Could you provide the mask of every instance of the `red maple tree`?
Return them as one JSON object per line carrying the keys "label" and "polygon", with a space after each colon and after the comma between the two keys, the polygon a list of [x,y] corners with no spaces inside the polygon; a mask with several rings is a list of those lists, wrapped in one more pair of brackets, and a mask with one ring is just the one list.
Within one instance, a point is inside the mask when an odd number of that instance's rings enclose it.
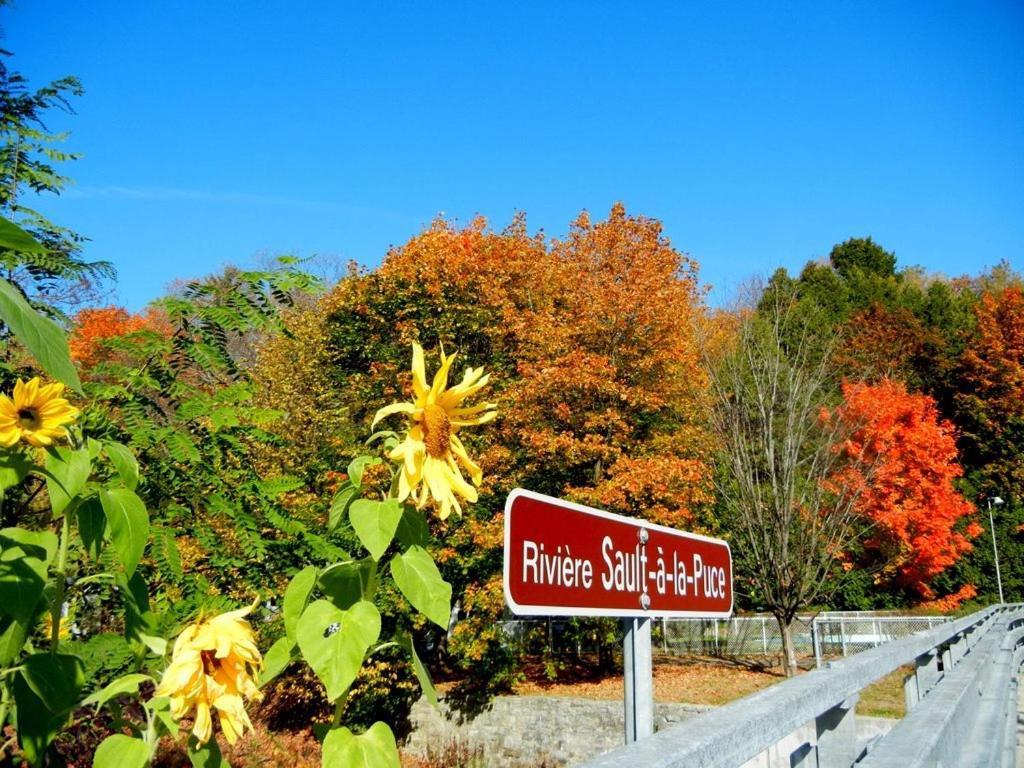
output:
{"label": "red maple tree", "polygon": [[854,426],[851,437],[839,448],[852,457],[861,456],[863,461],[849,466],[838,479],[859,489],[858,512],[874,524],[863,546],[869,557],[881,565],[879,580],[890,580],[913,590],[924,600],[933,600],[936,596],[929,582],[971,549],[970,539],[981,533],[981,527],[971,518],[976,509],[954,487],[954,480],[964,473],[959,463],[952,424],[940,418],[934,400],[927,395],[909,392],[903,383],[885,377],[877,383],[847,383],[843,385],[844,402],[836,415]]}

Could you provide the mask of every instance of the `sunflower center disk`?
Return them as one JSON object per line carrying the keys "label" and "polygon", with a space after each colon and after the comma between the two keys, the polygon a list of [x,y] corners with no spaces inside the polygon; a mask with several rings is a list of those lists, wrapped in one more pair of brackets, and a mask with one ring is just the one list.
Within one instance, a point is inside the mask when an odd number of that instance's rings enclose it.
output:
{"label": "sunflower center disk", "polygon": [[38,429],[41,425],[41,420],[37,411],[31,408],[23,408],[18,411],[19,421],[22,427],[33,430]]}
{"label": "sunflower center disk", "polygon": [[449,450],[451,434],[451,425],[448,415],[444,409],[436,405],[427,405],[424,409],[422,424],[424,435],[424,442],[428,454],[435,458],[441,459],[446,457]]}

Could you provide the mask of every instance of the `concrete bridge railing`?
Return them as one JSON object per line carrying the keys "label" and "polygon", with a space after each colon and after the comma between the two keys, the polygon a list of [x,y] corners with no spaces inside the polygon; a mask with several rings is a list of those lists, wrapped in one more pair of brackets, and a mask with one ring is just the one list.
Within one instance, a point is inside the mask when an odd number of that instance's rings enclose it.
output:
{"label": "concrete bridge railing", "polygon": [[[894,641],[784,682],[586,762],[588,768],[739,768],[783,743],[792,744],[794,734],[812,734],[787,747],[785,766],[848,768],[855,763],[866,768],[911,768],[918,766],[1013,766],[1016,746],[1016,677],[1024,657],[1024,604],[991,607],[917,635]],[[915,669],[903,683],[908,713],[889,733],[867,744],[858,744],[855,725],[855,707],[860,690],[907,664]]]}

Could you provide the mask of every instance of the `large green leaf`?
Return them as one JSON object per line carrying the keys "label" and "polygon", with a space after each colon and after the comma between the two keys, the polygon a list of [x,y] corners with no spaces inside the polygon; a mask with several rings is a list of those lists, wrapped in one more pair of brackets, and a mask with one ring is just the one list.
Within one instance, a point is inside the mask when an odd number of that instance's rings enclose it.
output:
{"label": "large green leaf", "polygon": [[149,536],[149,518],[144,504],[134,492],[125,488],[103,489],[100,493],[100,501],[110,529],[112,542],[119,559],[129,576],[133,574],[141,558]]}
{"label": "large green leaf", "polygon": [[347,472],[350,481],[354,486],[358,487],[362,485],[362,477],[366,467],[382,463],[382,461],[379,457],[366,455],[362,455],[357,457],[348,465]]}
{"label": "large green leaf", "polygon": [[14,544],[7,544],[0,555],[0,611],[20,622],[27,622],[33,615],[45,588],[47,567],[42,559],[31,554],[24,547]]}
{"label": "large green leaf", "polygon": [[301,570],[294,576],[286,589],[283,601],[283,617],[287,637],[294,642],[295,638],[295,629],[302,614],[306,607],[310,595],[317,581],[318,573],[316,566],[307,566]]}
{"label": "large green leaf", "polygon": [[96,750],[93,761],[93,768],[144,768],[148,765],[150,757],[150,749],[145,741],[122,734],[115,734],[105,739]]}
{"label": "large green leaf", "polygon": [[0,618],[0,667],[9,667],[21,652],[28,634],[27,622],[20,622],[10,617]]}
{"label": "large green leaf", "polygon": [[385,501],[377,501],[366,499],[360,499],[352,503],[349,513],[356,534],[375,560],[380,560],[393,539],[402,515],[402,506],[396,498],[390,498]]}
{"label": "large green leaf", "polygon": [[22,548],[28,554],[41,560],[46,564],[51,563],[55,558],[59,544],[58,536],[49,531],[33,531],[15,527],[0,529],[0,548],[8,547],[12,543]]}
{"label": "large green leaf", "polygon": [[286,636],[280,638],[271,646],[263,657],[264,664],[259,680],[260,687],[264,687],[286,669],[293,659],[296,643],[294,639]]}
{"label": "large green leaf", "polygon": [[328,526],[328,530],[332,532],[335,531],[342,521],[345,513],[354,500],[359,496],[359,488],[353,485],[350,481],[346,480],[341,486],[332,501],[329,512]]}
{"label": "large green leaf", "polygon": [[138,653],[144,653],[144,648],[148,647],[160,656],[163,652],[154,641],[165,643],[162,639],[152,637],[156,631],[158,618],[150,608],[147,585],[140,573],[136,571],[129,580],[123,573],[117,573],[115,578],[119,594],[122,598],[124,610],[124,636],[131,643],[135,644],[135,648]]}
{"label": "large green leaf", "polygon": [[129,673],[113,681],[100,690],[94,693],[81,702],[81,706],[95,705],[97,710],[101,709],[108,701],[120,695],[137,693],[141,684],[152,679],[149,675],[138,673]]}
{"label": "large green leaf", "polygon": [[221,754],[217,740],[213,739],[202,745],[197,744],[195,738],[190,738],[188,748],[188,755],[193,768],[230,768],[230,764]]}
{"label": "large green leaf", "polygon": [[412,546],[406,552],[395,557],[391,562],[391,571],[396,584],[402,593],[415,608],[440,627],[447,629],[450,618],[450,612],[452,588],[442,577],[429,553],[421,546]]}
{"label": "large green leaf", "polygon": [[78,694],[84,683],[84,669],[81,661],[77,656],[65,654],[37,653],[24,659],[20,674],[28,685],[50,712],[57,714],[69,711],[75,706],[78,700]]}
{"label": "large green leaf", "polygon": [[44,764],[46,749],[53,739],[65,724],[68,718],[67,711],[56,715],[48,709],[42,700],[29,686],[20,673],[14,676],[12,687],[16,706],[16,725],[18,740],[28,764],[37,768]]}
{"label": "large green leaf", "polygon": [[17,451],[5,450],[0,453],[0,499],[2,499],[5,492],[21,483],[27,475],[32,464],[25,455]]}
{"label": "large green leaf", "polygon": [[376,607],[370,602],[360,601],[347,611],[341,610],[327,600],[316,600],[308,606],[302,616],[296,631],[299,646],[305,659],[324,685],[329,700],[334,701],[349,688],[357,676],[369,647],[378,640],[381,626],[380,615]]}
{"label": "large green leaf", "polygon": [[321,590],[338,608],[346,610],[361,600],[371,600],[376,585],[375,562],[371,557],[356,561],[349,561],[332,565],[321,573],[318,584]]}
{"label": "large green leaf", "polygon": [[117,442],[111,441],[105,441],[102,446],[106,454],[125,486],[132,490],[136,489],[140,478],[139,465],[137,459],[129,448]]}
{"label": "large green leaf", "polygon": [[87,448],[73,449],[67,446],[52,446],[47,449],[45,465],[47,472],[46,483],[54,516],[59,516],[65,512],[74,498],[84,489],[91,471],[91,461]]}
{"label": "large green leaf", "polygon": [[167,735],[177,737],[180,729],[177,722],[172,715],[169,697],[165,696],[151,698],[145,705],[152,713],[153,720],[158,724],[162,726]]}
{"label": "large green leaf", "polygon": [[34,766],[43,766],[47,747],[67,721],[84,681],[81,661],[76,656],[45,653],[39,653],[25,659],[20,670],[14,677],[12,686],[16,705],[16,724],[19,742],[29,763]]}
{"label": "large green leaf", "polygon": [[81,393],[81,383],[69,353],[67,341],[63,331],[51,320],[37,313],[14,286],[0,277],[0,320],[6,323],[14,334],[47,373],[73,390]]}
{"label": "large green leaf", "polygon": [[414,672],[421,686],[422,692],[432,706],[438,708],[438,694],[430,676],[429,672],[417,653],[412,636],[408,634],[404,634],[399,640],[400,644],[409,651]]}
{"label": "large green leaf", "polygon": [[395,738],[390,728],[385,723],[377,721],[363,734],[355,735],[347,728],[343,727],[330,730],[323,743],[322,760],[322,768],[339,768],[343,766],[355,768],[400,768],[401,764]]}
{"label": "large green leaf", "polygon": [[426,548],[430,538],[427,522],[422,512],[408,505],[404,505],[402,517],[396,530],[396,536],[403,546],[410,547],[416,545]]}
{"label": "large green leaf", "polygon": [[47,249],[31,235],[23,229],[5,217],[0,216],[0,247],[21,253],[45,254]]}
{"label": "large green leaf", "polygon": [[88,555],[98,561],[103,548],[105,532],[107,526],[105,513],[99,499],[95,497],[90,497],[76,507],[75,511],[78,525],[78,531]]}

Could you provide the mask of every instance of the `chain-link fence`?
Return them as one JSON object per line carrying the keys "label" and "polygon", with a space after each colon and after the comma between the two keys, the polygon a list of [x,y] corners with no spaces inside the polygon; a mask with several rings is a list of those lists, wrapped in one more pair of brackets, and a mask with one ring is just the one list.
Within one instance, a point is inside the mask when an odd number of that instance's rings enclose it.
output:
{"label": "chain-link fence", "polygon": [[812,643],[816,657],[829,656],[844,656],[894,640],[929,630],[941,623],[953,620],[947,617],[921,616],[907,616],[850,612],[825,613],[815,617],[813,624]]}
{"label": "chain-link fence", "polygon": [[[797,655],[814,658],[820,661],[823,657],[844,656],[897,639],[927,630],[951,618],[935,616],[913,616],[872,612],[829,612],[795,618],[792,630],[794,648]],[[669,655],[772,656],[782,652],[782,638],[778,623],[771,615],[752,615],[720,620],[688,619],[656,619],[652,627],[652,642],[656,648]],[[602,644],[608,644],[609,622],[554,618],[504,621],[503,625],[508,641],[521,652],[580,655],[596,652]]]}
{"label": "chain-link fence", "polygon": [[[772,616],[757,615],[718,620],[684,619],[666,619],[658,621],[661,647],[663,652],[678,655],[690,655],[697,654],[723,656],[777,655],[782,650],[782,639],[778,624]],[[810,655],[814,652],[811,640],[811,618],[799,617],[794,621],[792,634],[796,653],[802,655]]]}
{"label": "chain-link fence", "polygon": [[[820,657],[846,655],[896,639],[927,630],[948,619],[944,617],[930,617],[854,612],[843,612],[797,617],[792,625],[792,635],[795,652],[799,655]],[[772,616],[758,615],[720,620],[700,620],[672,619],[659,621],[662,650],[667,653],[747,656],[752,655],[776,655],[782,651],[782,636],[777,622]]]}

